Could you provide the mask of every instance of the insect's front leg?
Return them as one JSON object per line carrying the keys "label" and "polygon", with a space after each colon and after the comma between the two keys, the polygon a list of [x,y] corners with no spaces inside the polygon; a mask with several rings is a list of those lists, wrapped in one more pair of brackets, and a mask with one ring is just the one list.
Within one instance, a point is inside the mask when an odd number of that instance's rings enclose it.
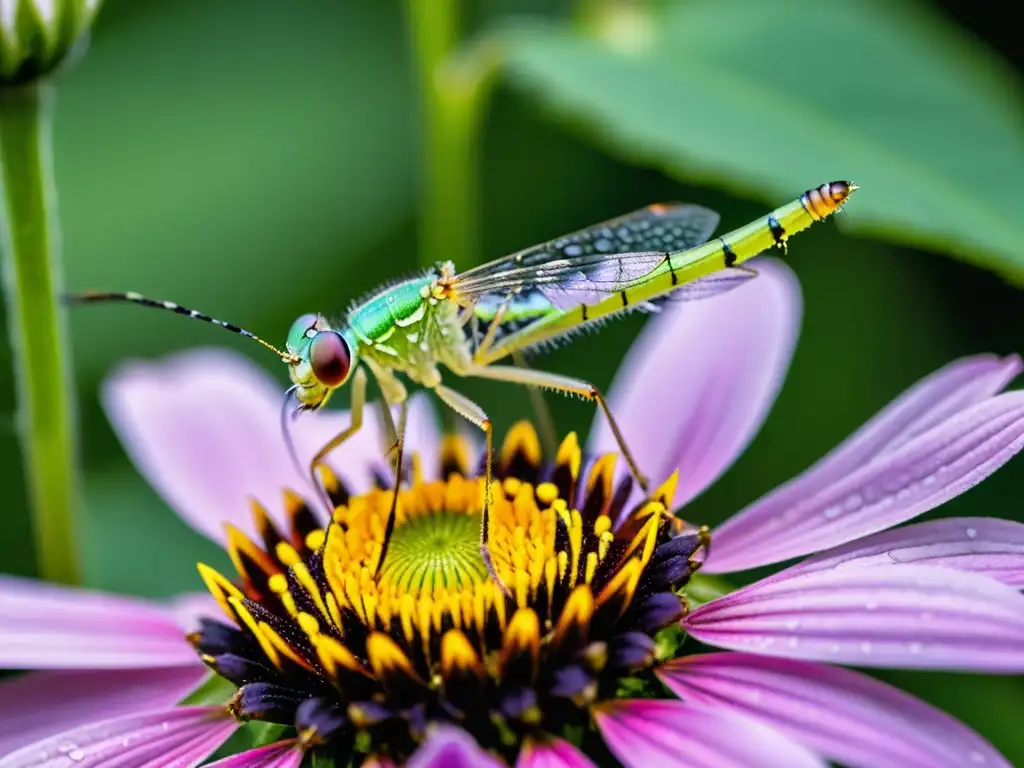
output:
{"label": "insect's front leg", "polygon": [[318,450],[310,461],[309,472],[312,487],[318,491],[328,511],[332,510],[332,504],[326,492],[317,478],[317,470],[331,452],[353,436],[362,428],[365,404],[367,379],[365,372],[361,366],[353,373],[350,412],[351,419],[349,427],[339,433]]}

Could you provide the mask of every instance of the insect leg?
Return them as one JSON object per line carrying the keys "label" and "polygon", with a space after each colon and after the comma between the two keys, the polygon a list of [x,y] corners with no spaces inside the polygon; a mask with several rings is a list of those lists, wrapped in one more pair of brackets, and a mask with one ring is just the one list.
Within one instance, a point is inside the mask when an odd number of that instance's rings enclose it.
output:
{"label": "insect leg", "polygon": [[[395,479],[392,500],[386,525],[381,550],[376,567],[375,576],[379,574],[381,568],[384,564],[391,537],[394,531],[399,494],[402,483],[404,456],[404,450],[408,405],[408,400],[403,400],[400,405],[399,418],[396,433],[396,442],[394,448],[395,454]],[[384,405],[390,419],[390,408]]]}
{"label": "insect leg", "polygon": [[318,450],[311,460],[309,470],[312,487],[318,490],[329,513],[333,507],[328,496],[317,479],[317,469],[329,453],[342,444],[362,428],[366,394],[367,378],[364,370],[360,366],[353,375],[350,410],[351,420],[349,427],[338,434]]}
{"label": "insect leg", "polygon": [[521,384],[526,386],[541,387],[569,394],[573,394],[596,402],[606,417],[614,437],[632,474],[645,494],[649,492],[649,485],[646,477],[640,470],[600,390],[589,382],[559,374],[515,367],[490,365],[475,367],[463,372],[463,375]]}
{"label": "insect leg", "polygon": [[485,433],[486,444],[484,497],[481,524],[481,533],[480,542],[481,554],[490,574],[500,586],[501,582],[494,569],[488,546],[489,540],[489,509],[491,497],[493,429],[490,419],[481,407],[463,395],[440,384],[433,388],[439,398],[454,411],[481,429]]}
{"label": "insect leg", "polygon": [[[539,387],[526,387],[536,416],[538,429],[545,454],[549,456],[555,456],[557,452],[558,442],[554,419],[543,392]],[[521,351],[516,350],[511,353],[512,360],[518,368],[529,370],[530,367]]]}
{"label": "insect leg", "polygon": [[505,314],[515,295],[515,292],[509,292],[498,307],[495,312],[494,318],[492,319],[482,340],[474,353],[474,363],[480,364],[480,360],[487,352],[493,344],[496,338],[499,327]]}

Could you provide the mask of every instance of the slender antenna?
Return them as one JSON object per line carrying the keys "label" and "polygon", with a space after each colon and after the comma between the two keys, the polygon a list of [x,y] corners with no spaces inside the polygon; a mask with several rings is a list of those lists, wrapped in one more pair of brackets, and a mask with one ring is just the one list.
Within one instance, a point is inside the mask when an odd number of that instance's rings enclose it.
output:
{"label": "slender antenna", "polygon": [[65,295],[64,302],[69,305],[108,302],[126,302],[174,312],[178,314],[210,323],[255,341],[272,351],[286,363],[294,364],[299,362],[299,358],[294,354],[282,351],[268,342],[252,333],[233,324],[212,317],[169,301],[155,300],[134,292],[90,292]]}

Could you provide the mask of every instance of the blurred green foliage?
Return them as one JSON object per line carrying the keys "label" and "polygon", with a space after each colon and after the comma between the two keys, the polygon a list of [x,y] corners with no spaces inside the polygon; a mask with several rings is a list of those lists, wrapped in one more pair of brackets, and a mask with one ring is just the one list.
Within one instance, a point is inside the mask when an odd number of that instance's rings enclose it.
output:
{"label": "blurred green foliage", "polygon": [[[657,200],[682,199],[711,206],[731,228],[827,179],[849,177],[864,186],[843,218],[793,240],[787,260],[801,277],[806,303],[804,330],[789,378],[765,428],[739,463],[689,510],[690,517],[713,524],[810,463],[915,379],[962,354],[1021,350],[1020,293],[991,272],[937,254],[951,253],[1015,281],[1022,275],[1024,142],[1018,68],[958,26],[1010,46],[999,19],[965,3],[834,3],[686,0],[652,3],[652,18],[623,3],[480,2],[468,5],[473,27],[506,36],[508,66],[487,113],[480,166],[482,258],[492,257]],[[401,8],[372,0],[312,0],[287,6],[267,0],[108,0],[87,56],[60,81],[56,157],[68,282],[72,288],[132,289],[194,306],[279,341],[300,311],[338,312],[380,281],[415,269],[416,96]],[[200,588],[194,561],[224,562],[222,554],[179,522],[129,466],[98,407],[97,386],[117,362],[204,344],[237,348],[267,366],[285,385],[283,370],[253,345],[196,323],[123,306],[77,311],[72,318],[80,396],[88,499],[84,541],[89,584],[154,597]],[[1017,722],[1024,698],[1021,680],[915,673],[884,675],[984,732],[1015,763],[1024,765],[1024,738]],[[632,317],[547,356],[544,365],[606,384],[643,321]],[[9,496],[0,546],[0,571],[33,573],[20,466],[12,429],[4,429],[0,449]],[[940,513],[1023,518],[1024,474],[1019,459]],[[504,427],[530,412],[526,393],[495,382],[465,387]],[[551,399],[560,430],[588,428],[593,410],[580,402]],[[0,377],[5,413],[14,413],[11,377]],[[631,25],[624,40],[607,24]]]}

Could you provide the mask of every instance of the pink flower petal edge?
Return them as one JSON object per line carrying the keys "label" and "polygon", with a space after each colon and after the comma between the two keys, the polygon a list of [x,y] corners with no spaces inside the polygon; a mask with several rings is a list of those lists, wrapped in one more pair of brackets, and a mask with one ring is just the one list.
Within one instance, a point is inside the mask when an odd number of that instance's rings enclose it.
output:
{"label": "pink flower petal edge", "polygon": [[[225,544],[223,524],[228,521],[250,535],[254,533],[250,512],[250,498],[258,499],[278,519],[284,519],[280,509],[283,490],[288,487],[312,498],[308,477],[295,470],[281,435],[280,416],[286,386],[274,382],[263,370],[239,354],[203,348],[171,356],[157,363],[135,362],[124,366],[106,381],[102,393],[105,409],[129,456],[143,475],[186,522],[216,543]],[[382,463],[386,447],[374,405],[370,404],[362,430],[330,455],[328,463],[359,491],[372,483],[371,467]],[[349,412],[302,413],[291,425],[300,459],[307,463],[318,449],[350,424]],[[436,466],[437,428],[424,395],[411,398],[408,427],[409,451],[419,451],[426,467]]]}
{"label": "pink flower petal edge", "polygon": [[190,768],[198,765],[237,729],[238,723],[228,715],[223,707],[182,707],[105,720],[73,729],[24,747],[0,759],[0,768],[140,768]]}
{"label": "pink flower petal edge", "polygon": [[1010,587],[978,574],[920,565],[903,565],[876,569],[850,568],[805,573],[759,582],[700,606],[684,619],[685,628],[695,638],[712,646],[766,655],[864,666],[943,669],[996,673],[1024,673],[1024,595]]}
{"label": "pink flower petal edge", "polygon": [[928,511],[971,488],[999,468],[1024,447],[1024,392],[1017,391],[1001,394],[974,405],[861,466],[823,488],[812,478],[798,496],[799,484],[770,495],[748,507],[713,533],[714,545],[705,568],[711,573],[731,572],[773,563],[826,549],[890,527]]}
{"label": "pink flower petal edge", "polygon": [[[757,432],[775,399],[795,348],[802,310],[799,283],[785,264],[769,259],[757,260],[758,278],[712,300],[668,305],[660,315],[652,318],[620,367],[611,391],[610,406],[636,459],[655,485],[679,468],[681,477],[674,502],[682,505],[699,494],[729,468]],[[588,448],[594,453],[620,451],[602,414],[596,415]]]}
{"label": "pink flower petal edge", "polygon": [[171,707],[197,687],[207,674],[206,669],[198,665],[194,667],[93,671],[89,670],[31,672],[0,682],[0,755],[54,734],[103,719],[119,717],[134,713]]}
{"label": "pink flower petal edge", "polygon": [[840,568],[869,568],[916,563],[979,573],[1018,589],[1024,588],[1024,524],[996,518],[948,518],[910,525],[878,533],[823,552],[777,574],[769,579],[787,578],[797,574]]}
{"label": "pink flower petal edge", "polygon": [[856,768],[903,768],[907,766],[928,766],[932,768],[962,768],[966,766],[1009,768],[1010,763],[984,739],[958,720],[903,692],[857,672],[813,663],[739,653],[716,653],[685,657],[668,662],[657,671],[662,682],[681,698],[696,705],[729,709],[766,723],[831,760]]}
{"label": "pink flower petal edge", "polygon": [[523,745],[516,763],[516,768],[596,768],[595,764],[570,743],[561,739],[553,739],[541,742],[529,740]]}
{"label": "pink flower petal edge", "polygon": [[174,611],[145,601],[80,589],[62,587],[32,580],[0,575],[0,666],[11,669],[104,668],[132,668],[178,666],[199,666],[197,657],[186,641]]}
{"label": "pink flower petal edge", "polygon": [[715,533],[722,541],[708,567],[717,569],[716,560],[723,562],[733,550],[739,551],[754,540],[762,522],[841,479],[875,457],[900,445],[913,436],[940,423],[945,419],[1000,392],[1021,371],[1021,359],[1016,355],[1005,358],[984,354],[957,360],[917,382],[833,450],[800,475],[776,489],[718,528]]}
{"label": "pink flower petal edge", "polygon": [[299,768],[303,758],[303,750],[299,748],[295,739],[290,739],[233,755],[209,764],[206,768]]}
{"label": "pink flower petal edge", "polygon": [[825,764],[806,748],[755,719],[724,709],[699,708],[683,702],[662,700],[622,700],[602,706],[596,713],[598,726],[609,749],[628,768],[798,768],[824,768]]}
{"label": "pink flower petal edge", "polygon": [[463,730],[452,726],[437,726],[431,733],[423,744],[405,764],[405,768],[502,768],[503,763],[480,748],[473,738]]}

